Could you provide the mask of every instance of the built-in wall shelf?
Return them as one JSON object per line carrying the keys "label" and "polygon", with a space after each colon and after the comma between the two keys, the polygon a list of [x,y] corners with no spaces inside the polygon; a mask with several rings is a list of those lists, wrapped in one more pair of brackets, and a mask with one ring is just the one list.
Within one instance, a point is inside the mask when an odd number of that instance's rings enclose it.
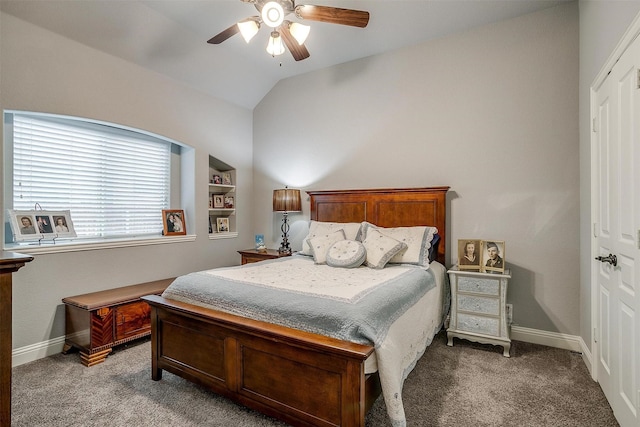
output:
{"label": "built-in wall shelf", "polygon": [[212,156],[209,156],[209,172],[208,195],[209,199],[208,203],[209,231],[209,239],[233,238],[238,236],[235,213],[236,213],[236,170],[231,166]]}

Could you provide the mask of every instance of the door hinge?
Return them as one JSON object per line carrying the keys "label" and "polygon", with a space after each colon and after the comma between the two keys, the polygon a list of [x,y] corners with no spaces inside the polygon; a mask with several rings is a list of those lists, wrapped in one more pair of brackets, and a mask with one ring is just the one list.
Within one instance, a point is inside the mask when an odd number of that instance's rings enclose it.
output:
{"label": "door hinge", "polygon": [[[593,237],[598,237],[597,228],[597,223],[593,223]],[[639,237],[640,235],[640,229],[639,231]]]}
{"label": "door hinge", "polygon": [[640,68],[638,69],[637,70],[637,89],[640,89]]}
{"label": "door hinge", "polygon": [[597,124],[597,119],[594,117],[592,120],[592,131],[593,133],[597,133],[597,129],[596,122]]}
{"label": "door hinge", "polygon": [[594,342],[598,343],[597,328],[594,328],[593,331]]}
{"label": "door hinge", "polygon": [[638,229],[637,234],[637,248],[640,249],[640,229]]}

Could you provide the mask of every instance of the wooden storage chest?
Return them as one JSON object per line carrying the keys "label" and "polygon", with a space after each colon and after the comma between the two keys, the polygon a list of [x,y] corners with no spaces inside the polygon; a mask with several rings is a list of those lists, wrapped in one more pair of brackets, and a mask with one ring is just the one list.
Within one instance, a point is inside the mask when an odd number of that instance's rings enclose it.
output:
{"label": "wooden storage chest", "polygon": [[159,296],[175,278],[171,278],[69,297],[62,300],[65,305],[65,322],[66,335],[63,353],[67,353],[72,347],[76,348],[80,351],[81,361],[87,367],[103,362],[114,346],[149,335],[151,331],[149,304],[141,300],[142,296],[154,294]]}

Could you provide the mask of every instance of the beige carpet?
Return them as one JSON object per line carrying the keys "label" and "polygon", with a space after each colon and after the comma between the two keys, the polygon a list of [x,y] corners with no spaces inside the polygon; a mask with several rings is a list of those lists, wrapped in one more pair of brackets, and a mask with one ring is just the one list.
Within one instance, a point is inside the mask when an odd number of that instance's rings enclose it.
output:
{"label": "beige carpet", "polygon": [[[447,347],[445,335],[441,332],[406,380],[403,395],[408,426],[565,426],[596,427],[617,426],[613,413],[597,383],[592,381],[580,355],[564,350],[514,341],[510,358],[502,357],[502,347],[486,346],[455,339],[455,347]],[[87,369],[80,364],[78,353],[54,356],[13,368],[12,426],[221,426],[281,426],[285,424],[235,404],[169,373],[164,372],[162,381],[156,383],[150,379],[150,342],[144,341],[119,348],[102,364]],[[379,398],[367,417],[367,427],[390,426],[385,411],[383,398]]]}

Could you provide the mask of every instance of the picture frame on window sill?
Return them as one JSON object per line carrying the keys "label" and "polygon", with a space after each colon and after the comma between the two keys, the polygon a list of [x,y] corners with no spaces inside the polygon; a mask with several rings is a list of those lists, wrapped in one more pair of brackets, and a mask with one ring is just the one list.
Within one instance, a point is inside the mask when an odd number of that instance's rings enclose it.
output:
{"label": "picture frame on window sill", "polygon": [[16,242],[23,241],[61,238],[77,236],[75,231],[69,210],[56,211],[38,210],[8,210],[10,223],[11,228]]}
{"label": "picture frame on window sill", "polygon": [[229,232],[229,219],[225,217],[219,217],[216,219],[217,227],[217,232],[220,233],[224,233]]}
{"label": "picture frame on window sill", "polygon": [[183,210],[162,210],[163,224],[163,235],[168,236],[182,235],[186,235],[186,226],[184,212]]}

